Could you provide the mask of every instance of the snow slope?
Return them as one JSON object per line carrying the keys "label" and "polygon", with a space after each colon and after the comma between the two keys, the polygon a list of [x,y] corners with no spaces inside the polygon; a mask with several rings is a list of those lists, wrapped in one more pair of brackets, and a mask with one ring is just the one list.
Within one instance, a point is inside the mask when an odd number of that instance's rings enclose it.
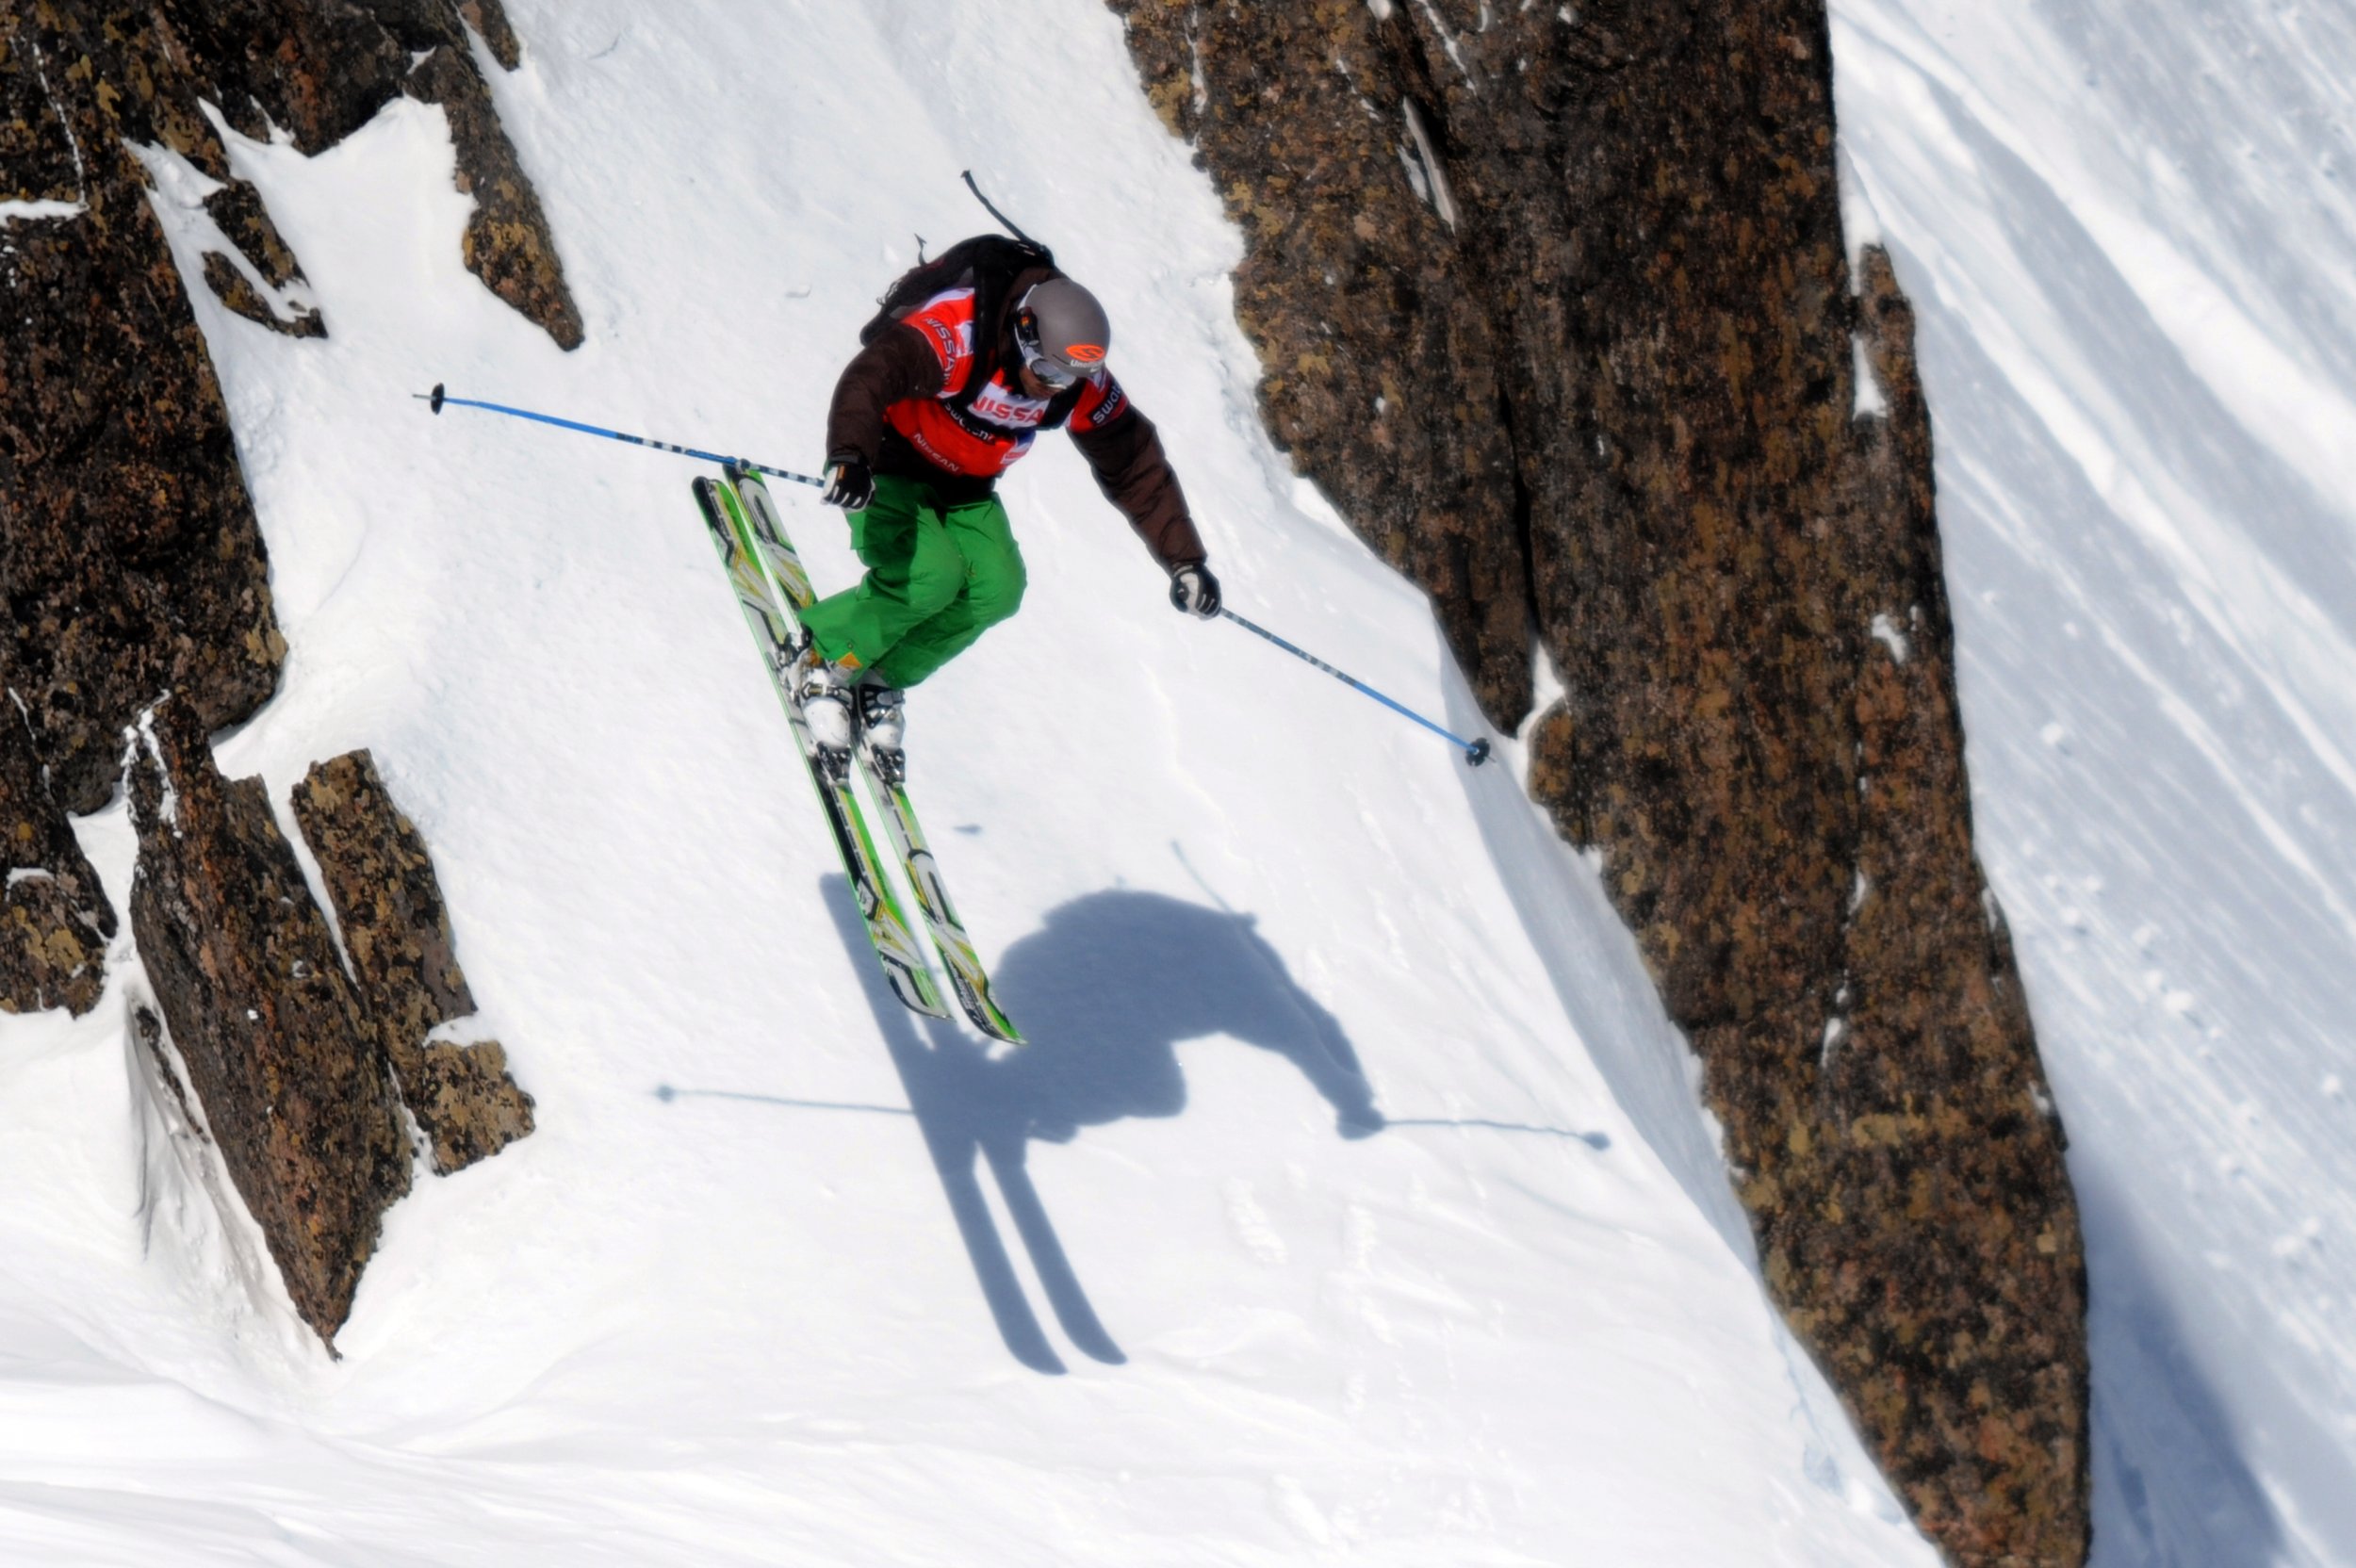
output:
{"label": "snow slope", "polygon": [[2288,0],[2043,0],[1995,8],[1934,0],[1835,0],[1839,106],[1857,215],[1883,232],[1919,312],[1981,854],[2011,921],[2086,1209],[2092,1294],[2099,1564],[2356,1564],[2356,12]]}
{"label": "snow slope", "polygon": [[[1137,100],[1114,23],[1090,0],[1039,0],[1022,67],[985,0],[741,6],[514,3],[530,60],[496,90],[563,243],[591,341],[566,357],[456,268],[463,214],[439,112],[405,103],[321,159],[238,147],[308,269],[335,337],[290,345],[197,300],[231,400],[293,647],[285,694],[222,750],[283,796],[309,760],[367,743],[434,846],[472,984],[543,1115],[532,1140],[401,1205],[333,1363],[316,1351],[142,1097],[121,1006],[0,1023],[0,1560],[46,1562],[981,1562],[1930,1563],[1760,1298],[1676,1039],[1591,875],[1491,774],[1233,629],[1185,624],[1072,453],[1051,440],[1006,487],[1034,575],[1026,610],[919,695],[916,781],[952,880],[1035,1050],[995,1059],[879,998],[775,714],[670,459],[406,400],[437,378],[454,389],[809,466],[826,385],[875,291],[914,251],[981,226],[954,174],[968,164],[1113,304],[1123,377],[1166,429],[1235,602],[1414,704],[1474,722],[1423,610],[1286,471],[1256,428],[1216,200]],[[2311,3],[1837,1],[1835,43],[1854,235],[1886,239],[1920,311],[1982,853],[2012,922],[2086,1200],[2095,1313],[2097,1558],[2106,1568],[2356,1563],[2350,1052],[2356,946],[2356,318],[2349,111],[2356,21]],[[839,525],[795,496],[787,504],[823,580],[852,570]],[[119,808],[84,825],[119,902],[131,853]],[[1357,1060],[1389,1130],[1342,1138]],[[196,186],[172,177],[161,207],[186,223]],[[982,79],[1053,83],[983,100]]]}
{"label": "snow slope", "polygon": [[[590,340],[566,356],[458,269],[464,214],[440,111],[404,101],[330,154],[235,145],[304,265],[333,337],[287,343],[198,299],[267,535],[290,656],[283,694],[220,749],[280,800],[311,760],[366,744],[434,847],[472,987],[540,1112],[532,1138],[400,1204],[332,1362],[296,1328],[234,1204],[226,1217],[147,1098],[123,1024],[138,972],[125,939],[111,1001],[87,1020],[9,1020],[0,1044],[0,1559],[55,1563],[867,1563],[1931,1564],[1763,1298],[1676,1038],[1591,874],[1544,833],[1503,767],[1470,776],[1447,747],[1233,629],[1187,623],[1069,449],[1052,440],[1006,487],[1031,564],[1031,602],[913,704],[914,782],[960,903],[1033,1046],[995,1056],[955,1029],[921,1030],[878,990],[783,728],[672,458],[409,400],[429,384],[810,467],[826,394],[873,296],[915,250],[983,226],[955,175],[968,164],[1113,307],[1123,379],[1165,427],[1235,603],[1421,708],[1470,713],[1418,596],[1377,564],[1267,444],[1225,277],[1237,253],[1211,189],[1144,106],[1114,21],[1095,0],[1040,0],[1017,41],[986,0],[742,5],[518,0],[528,65],[495,90],[560,237]],[[840,520],[793,495],[787,509],[822,582],[853,571]],[[120,807],[85,824],[85,839],[120,903],[132,850]],[[159,155],[159,212],[189,245],[204,182]],[[1350,1138],[1369,1085],[1387,1129]]]}

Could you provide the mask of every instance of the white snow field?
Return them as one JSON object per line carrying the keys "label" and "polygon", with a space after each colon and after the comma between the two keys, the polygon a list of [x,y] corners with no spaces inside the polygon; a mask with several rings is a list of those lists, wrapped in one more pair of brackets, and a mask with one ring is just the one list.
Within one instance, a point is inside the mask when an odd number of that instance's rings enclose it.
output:
{"label": "white snow field", "polygon": [[2098,1561],[2104,1568],[2356,1563],[2356,9],[2280,0],[2030,0],[1998,8],[1932,0],[1834,0],[1839,106],[1857,205],[1883,233],[1919,311],[1981,856],[2008,915],[2066,1125],[2090,1247]]}
{"label": "white snow field", "polygon": [[[297,1325],[246,1224],[151,1109],[123,1021],[139,972],[127,935],[100,1010],[0,1021],[0,1560],[48,1563],[1934,1564],[1764,1298],[1677,1040],[1588,866],[1555,843],[1503,766],[1469,774],[1445,744],[1233,628],[1186,622],[1067,443],[1051,436],[1005,486],[1033,580],[1026,607],[912,699],[913,783],[960,906],[1032,1045],[1009,1054],[911,1018],[881,992],[778,714],[686,492],[693,463],[409,397],[430,386],[811,468],[826,395],[876,292],[916,252],[987,226],[956,177],[966,166],[1112,307],[1123,382],[1162,425],[1235,605],[1459,729],[1477,722],[1418,595],[1375,563],[1267,443],[1226,277],[1238,251],[1207,182],[1143,105],[1114,19],[1093,1],[883,0],[748,4],[510,0],[527,64],[493,86],[558,237],[590,338],[567,356],[465,274],[441,111],[404,101],[320,158],[236,145],[303,263],[333,337],[283,341],[193,293],[229,397],[292,649],[282,695],[220,749],[279,801],[312,760],[366,744],[433,846],[471,984],[540,1114],[531,1139],[398,1205],[333,1361]],[[2351,1563],[2348,1059],[2356,872],[2349,719],[2351,371],[2344,21],[2282,7],[2240,16],[2082,0],[2047,14],[1843,0],[1837,43],[1857,209],[1874,214],[1922,313],[1984,855],[2013,920],[2087,1203],[2095,1284],[2102,1560],[2110,1564]],[[774,487],[822,584],[855,571],[839,517]],[[120,906],[133,851],[120,806],[82,826]],[[203,180],[156,157],[159,212],[192,247]],[[1345,1138],[1359,1064],[1388,1128]]]}

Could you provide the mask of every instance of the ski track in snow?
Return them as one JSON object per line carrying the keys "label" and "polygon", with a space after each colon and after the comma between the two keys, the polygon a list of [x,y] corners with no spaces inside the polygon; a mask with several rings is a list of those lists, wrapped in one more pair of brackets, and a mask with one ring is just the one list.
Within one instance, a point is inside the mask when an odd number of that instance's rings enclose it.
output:
{"label": "ski track in snow", "polygon": [[[223,377],[292,649],[282,694],[222,752],[281,798],[311,761],[365,743],[434,849],[469,980],[541,1114],[532,1138],[398,1205],[332,1363],[296,1325],[244,1216],[208,1192],[123,1027],[140,982],[126,931],[101,1009],[0,1025],[0,1557],[50,1563],[874,1563],[1932,1564],[1763,1295],[1686,1054],[1595,879],[1518,793],[1519,747],[1472,774],[1446,747],[1251,638],[1170,614],[1153,566],[1054,437],[1006,486],[1033,577],[1025,610],[917,695],[913,781],[957,900],[1033,1048],[995,1055],[891,1004],[846,915],[816,811],[672,459],[457,409],[431,419],[409,393],[450,388],[807,469],[832,379],[876,292],[914,253],[984,226],[955,174],[967,166],[1112,306],[1123,381],[1164,427],[1235,604],[1460,730],[1480,722],[1416,593],[1376,564],[1261,433],[1217,198],[1142,103],[1114,20],[1093,0],[1044,2],[1018,39],[982,0],[739,7],[517,0],[526,67],[493,87],[561,243],[590,340],[565,356],[458,268],[465,215],[440,111],[404,101],[318,160],[238,140],[335,335],[289,344],[190,292]],[[2356,311],[2348,296],[2349,24],[2308,8],[2089,5],[1986,13],[1925,0],[1836,5],[1846,205],[1890,242],[1921,315],[1983,856],[2013,924],[2086,1200],[2095,1304],[2099,1559],[2108,1566],[2351,1562],[2348,1037],[2356,792],[2348,760]],[[839,521],[780,485],[787,518],[822,584],[855,570]],[[134,857],[121,804],[78,825],[120,907]],[[1345,1139],[1355,1058],[1389,1127]]]}

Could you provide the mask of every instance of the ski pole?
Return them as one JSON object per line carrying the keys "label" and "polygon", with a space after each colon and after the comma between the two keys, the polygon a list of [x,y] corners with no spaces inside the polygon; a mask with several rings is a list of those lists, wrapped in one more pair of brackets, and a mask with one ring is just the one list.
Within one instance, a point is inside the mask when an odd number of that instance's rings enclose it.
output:
{"label": "ski pole", "polygon": [[477,408],[624,442],[738,467],[816,487],[825,487],[825,480],[780,468],[597,426],[550,415],[491,402],[450,396],[442,384],[436,384],[430,394],[413,394],[415,400],[428,401],[432,413],[437,415],[446,404]]}
{"label": "ski pole", "polygon": [[1392,698],[1229,609],[1220,608],[1219,617],[1232,621],[1446,739],[1461,749],[1469,764],[1478,767],[1488,759],[1492,748],[1488,740],[1466,741]]}

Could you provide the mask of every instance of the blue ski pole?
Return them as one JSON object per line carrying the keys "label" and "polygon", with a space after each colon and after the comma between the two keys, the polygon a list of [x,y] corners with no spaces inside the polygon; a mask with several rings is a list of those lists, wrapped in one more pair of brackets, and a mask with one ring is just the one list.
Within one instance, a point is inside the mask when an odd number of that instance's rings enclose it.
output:
{"label": "blue ski pole", "polygon": [[1478,766],[1486,760],[1492,751],[1489,740],[1467,741],[1344,672],[1312,655],[1292,643],[1224,607],[1219,612],[1221,618],[1230,620],[1452,743],[1463,751],[1469,765]]}
{"label": "blue ski pole", "polygon": [[449,396],[442,384],[436,384],[430,394],[415,394],[412,398],[429,402],[431,412],[437,415],[446,404],[476,408],[636,445],[755,471],[792,482],[823,488],[826,481],[793,471],[616,431],[549,415],[491,402]]}

